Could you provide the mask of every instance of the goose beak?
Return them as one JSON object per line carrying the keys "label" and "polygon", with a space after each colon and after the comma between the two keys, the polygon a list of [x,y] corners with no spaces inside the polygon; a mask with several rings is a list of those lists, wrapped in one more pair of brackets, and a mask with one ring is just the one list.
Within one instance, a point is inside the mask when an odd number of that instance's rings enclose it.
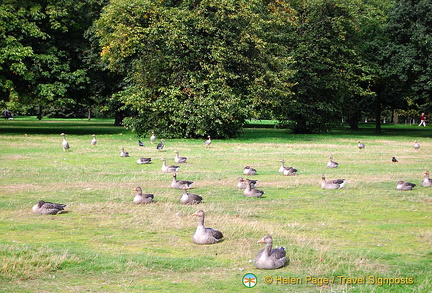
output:
{"label": "goose beak", "polygon": [[197,212],[196,211],[193,215],[192,213],[192,216],[198,216]]}
{"label": "goose beak", "polygon": [[264,238],[263,238],[258,241],[256,242],[259,243],[265,243]]}

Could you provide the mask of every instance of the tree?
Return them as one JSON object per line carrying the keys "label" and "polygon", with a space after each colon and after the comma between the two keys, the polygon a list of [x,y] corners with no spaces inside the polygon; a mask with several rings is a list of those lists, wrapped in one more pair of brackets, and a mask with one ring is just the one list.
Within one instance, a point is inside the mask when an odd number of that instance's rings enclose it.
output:
{"label": "tree", "polygon": [[89,28],[101,7],[100,1],[96,0],[77,1],[69,0],[62,1],[46,0],[31,1],[5,0],[0,5],[0,68],[0,87],[1,99],[5,101],[11,100],[24,105],[32,105],[39,108],[38,118],[42,119],[44,107],[51,106],[59,109],[91,103],[87,96],[86,87],[89,82],[86,72],[85,64],[81,63],[84,50],[89,47],[89,43],[83,36],[85,31]]}
{"label": "tree", "polygon": [[388,61],[386,65],[388,76],[392,77],[395,81],[395,89],[404,100],[410,99],[419,106],[421,112],[427,112],[432,110],[432,6],[432,2],[427,0],[409,0],[405,1],[397,0],[393,10],[391,12],[385,32],[389,38],[388,49],[384,53]]}
{"label": "tree", "polygon": [[368,82],[371,78],[366,64],[361,56],[359,46],[360,39],[359,14],[357,6],[352,5],[352,1],[335,1],[308,0],[306,1],[293,1],[293,7],[297,10],[296,21],[296,30],[289,49],[295,61],[292,68],[296,71],[295,79],[298,83],[294,88],[295,98],[287,103],[276,117],[284,124],[297,133],[324,132],[329,130],[336,122],[340,122],[343,117],[357,111],[363,104],[362,100],[371,94],[367,88]]}
{"label": "tree", "polygon": [[102,46],[102,55],[111,70],[117,70],[127,75],[125,89],[119,93],[119,99],[135,114],[124,120],[125,125],[132,128],[141,136],[153,129],[165,137],[198,137],[208,134],[214,137],[230,137],[238,135],[241,131],[246,119],[258,111],[262,104],[272,103],[272,94],[286,95],[290,93],[290,85],[288,81],[293,72],[287,70],[289,62],[286,51],[280,50],[275,37],[279,32],[269,35],[262,29],[277,29],[278,25],[273,27],[270,6],[261,1],[231,0],[218,1],[214,0],[194,1],[113,0],[106,8],[97,24]]}

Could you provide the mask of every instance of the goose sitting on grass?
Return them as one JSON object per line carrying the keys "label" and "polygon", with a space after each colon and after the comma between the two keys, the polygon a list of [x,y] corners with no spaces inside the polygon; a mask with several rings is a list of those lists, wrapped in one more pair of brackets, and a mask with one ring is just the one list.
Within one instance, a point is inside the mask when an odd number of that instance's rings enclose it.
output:
{"label": "goose sitting on grass", "polygon": [[360,142],[361,141],[358,141],[358,145],[357,145],[359,149],[365,149],[365,144]]}
{"label": "goose sitting on grass", "polygon": [[396,189],[402,191],[408,191],[413,189],[413,188],[417,185],[409,182],[405,182],[402,180],[398,181],[397,184]]}
{"label": "goose sitting on grass", "polygon": [[156,148],[159,152],[160,151],[164,149],[164,139],[161,139]]}
{"label": "goose sitting on grass", "polygon": [[200,204],[203,199],[201,195],[190,193],[187,192],[187,188],[183,188],[182,187],[183,191],[182,195],[179,200],[181,204],[189,205]]}
{"label": "goose sitting on grass", "polygon": [[333,161],[333,157],[331,156],[329,156],[329,160],[326,166],[328,168],[336,168],[340,165],[337,162]]}
{"label": "goose sitting on grass", "polygon": [[177,171],[181,168],[179,166],[171,165],[166,165],[166,158],[162,158],[161,160],[163,161],[161,169],[163,173],[172,173],[179,172]]}
{"label": "goose sitting on grass", "polygon": [[284,176],[295,176],[297,171],[298,170],[292,167],[285,167],[283,173]]}
{"label": "goose sitting on grass", "polygon": [[192,215],[199,217],[199,223],[197,227],[196,231],[192,238],[193,242],[197,244],[214,244],[223,240],[223,234],[219,231],[215,229],[211,228],[206,228],[204,225],[204,220],[205,214],[203,210],[198,210]]}
{"label": "goose sitting on grass", "polygon": [[424,173],[424,178],[421,184],[421,186],[428,187],[428,186],[432,186],[432,179],[429,178],[429,173],[430,172],[426,171]]}
{"label": "goose sitting on grass", "polygon": [[247,167],[244,167],[243,174],[246,175],[255,175],[257,172],[257,170],[249,166],[245,166]]}
{"label": "goose sitting on grass", "polygon": [[64,204],[59,204],[50,202],[46,202],[42,200],[40,200],[37,204],[32,207],[32,211],[37,214],[46,214],[44,215],[50,214],[54,215],[59,214],[64,211],[64,208],[68,206]]}
{"label": "goose sitting on grass", "polygon": [[246,179],[247,181],[246,187],[243,193],[244,193],[244,196],[249,197],[262,197],[262,196],[265,192],[261,190],[256,189],[252,187],[251,180]]}
{"label": "goose sitting on grass", "polygon": [[257,242],[260,243],[265,243],[266,247],[260,251],[258,253],[255,258],[255,264],[258,269],[277,269],[285,266],[287,261],[285,248],[283,247],[272,249],[273,240],[271,236],[267,235]]}
{"label": "goose sitting on grass", "polygon": [[124,151],[124,147],[121,148],[120,157],[129,157],[129,153]]}
{"label": "goose sitting on grass", "polygon": [[174,160],[177,163],[186,163],[187,159],[187,157],[183,157],[179,156],[179,151],[174,151],[175,155],[176,153]]}
{"label": "goose sitting on grass", "polygon": [[151,163],[152,158],[151,160],[151,158],[146,158],[142,157],[137,160],[137,164],[147,164]]}
{"label": "goose sitting on grass", "polygon": [[326,180],[326,174],[322,175],[322,181],[321,185],[322,189],[339,189],[343,188],[346,183],[345,179],[340,179]]}
{"label": "goose sitting on grass", "polygon": [[244,179],[243,177],[239,177],[238,179],[237,188],[240,189],[246,189],[248,184],[248,180],[250,182],[251,188],[255,188],[256,183],[257,185],[258,180],[254,180]]}
{"label": "goose sitting on grass", "polygon": [[63,137],[62,145],[63,151],[65,151],[69,149],[70,149],[70,147],[66,139],[66,135],[63,133],[59,134]]}
{"label": "goose sitting on grass", "polygon": [[153,202],[154,196],[153,194],[143,194],[142,191],[141,187],[137,187],[133,190],[137,192],[137,193],[132,201],[136,204],[148,204]]}
{"label": "goose sitting on grass", "polygon": [[171,183],[171,188],[176,189],[181,189],[185,188],[189,189],[193,188],[194,183],[193,181],[181,180],[177,180],[177,176],[175,172],[173,175],[173,179]]}

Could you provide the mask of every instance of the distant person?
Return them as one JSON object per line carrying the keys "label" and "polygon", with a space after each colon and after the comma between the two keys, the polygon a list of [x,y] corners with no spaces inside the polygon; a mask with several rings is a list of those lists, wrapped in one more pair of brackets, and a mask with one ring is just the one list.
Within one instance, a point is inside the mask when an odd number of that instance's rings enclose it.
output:
{"label": "distant person", "polygon": [[423,125],[425,128],[426,124],[426,118],[425,113],[422,113],[420,117],[420,124],[417,126],[419,126]]}
{"label": "distant person", "polygon": [[7,109],[4,111],[4,118],[7,119],[11,118],[12,116],[11,112]]}

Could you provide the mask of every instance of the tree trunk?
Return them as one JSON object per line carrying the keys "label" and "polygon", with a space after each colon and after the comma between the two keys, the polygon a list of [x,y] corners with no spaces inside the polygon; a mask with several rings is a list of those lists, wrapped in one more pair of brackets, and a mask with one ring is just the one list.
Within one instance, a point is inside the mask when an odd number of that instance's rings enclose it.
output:
{"label": "tree trunk", "polygon": [[358,130],[359,128],[359,122],[360,116],[358,112],[356,112],[356,113],[349,117],[348,123],[349,123],[351,131],[352,130]]}
{"label": "tree trunk", "polygon": [[40,104],[38,109],[38,113],[37,118],[39,120],[41,120],[43,115],[42,116],[43,108],[42,110],[42,105]]}
{"label": "tree trunk", "polygon": [[87,118],[89,122],[91,119],[91,111],[89,107],[88,109]]}
{"label": "tree trunk", "polygon": [[118,110],[116,111],[115,112],[115,118],[114,125],[117,126],[121,126],[122,124],[122,123],[124,116],[124,111],[122,110]]}
{"label": "tree trunk", "polygon": [[378,97],[376,98],[375,115],[375,121],[376,119],[375,126],[375,133],[377,134],[381,134],[381,120],[380,122],[381,116],[381,104]]}

